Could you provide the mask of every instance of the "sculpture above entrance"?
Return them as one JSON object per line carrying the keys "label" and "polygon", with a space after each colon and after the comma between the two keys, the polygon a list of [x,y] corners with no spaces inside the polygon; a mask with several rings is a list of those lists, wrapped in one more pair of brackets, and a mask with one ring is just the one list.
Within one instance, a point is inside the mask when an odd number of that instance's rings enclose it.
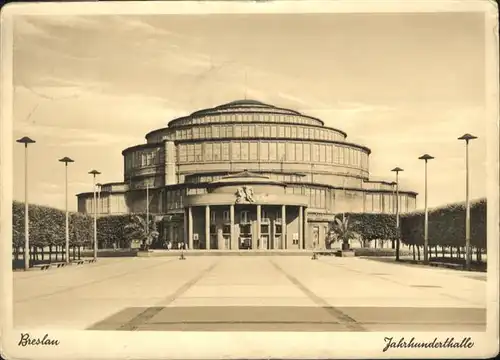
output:
{"label": "sculpture above entrance", "polygon": [[252,187],[246,186],[242,186],[244,187],[239,188],[236,193],[236,203],[244,203],[246,202],[251,203],[255,202],[254,195]]}

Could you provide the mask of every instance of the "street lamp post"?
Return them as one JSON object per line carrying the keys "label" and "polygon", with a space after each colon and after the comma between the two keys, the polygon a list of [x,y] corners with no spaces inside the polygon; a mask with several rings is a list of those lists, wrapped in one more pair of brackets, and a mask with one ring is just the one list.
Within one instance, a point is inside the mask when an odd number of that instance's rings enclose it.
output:
{"label": "street lamp post", "polygon": [[399,223],[399,172],[405,171],[404,170],[398,167],[395,168],[390,171],[392,171],[396,173],[396,227],[398,232],[396,242],[396,261],[399,261],[400,244],[399,231],[400,224]]}
{"label": "street lamp post", "polygon": [[470,232],[470,211],[469,188],[469,141],[477,139],[477,137],[467,133],[458,138],[458,140],[464,140],[466,145],[466,223],[465,229],[466,251],[466,269],[470,271],[471,259]]}
{"label": "street lamp post", "polygon": [[427,171],[427,165],[428,161],[433,159],[435,158],[427,154],[425,154],[421,156],[417,159],[424,160],[425,162],[425,183],[424,196],[425,206],[424,229],[424,263],[427,264],[429,260],[428,247],[428,183],[427,178],[428,180]]}
{"label": "street lamp post", "polygon": [[[395,207],[396,201],[396,184],[398,184],[394,181],[392,182],[390,182],[389,185],[391,186],[392,198],[392,202],[391,213],[396,213],[395,208],[396,210],[396,205]],[[392,239],[391,244],[392,249],[395,249],[395,240],[393,240]]]}
{"label": "street lamp post", "polygon": [[58,161],[65,163],[65,250],[66,264],[69,264],[69,223],[68,200],[68,163],[71,163],[75,161],[73,160],[68,157],[63,158]]}
{"label": "street lamp post", "polygon": [[102,185],[101,183],[97,183],[96,185],[97,189],[97,216],[99,217],[101,214],[102,206],[101,195]]}
{"label": "street lamp post", "polygon": [[96,188],[96,176],[101,174],[98,170],[93,170],[88,173],[92,175],[93,175],[93,194],[94,192],[93,200],[94,204],[93,208],[94,212],[94,249],[93,253],[94,261],[98,260],[97,259],[97,209]]}
{"label": "street lamp post", "polygon": [[35,143],[35,141],[26,136],[22,138],[15,141],[24,144],[25,150],[25,236],[24,259],[24,268],[26,271],[29,270],[30,251],[29,240],[29,215],[28,210],[29,212],[28,199],[28,145]]}

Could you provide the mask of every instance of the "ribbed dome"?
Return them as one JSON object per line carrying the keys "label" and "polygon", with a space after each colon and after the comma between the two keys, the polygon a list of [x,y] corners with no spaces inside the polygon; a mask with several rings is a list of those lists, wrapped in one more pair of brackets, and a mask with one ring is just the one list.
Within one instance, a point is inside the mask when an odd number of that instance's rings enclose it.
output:
{"label": "ribbed dome", "polygon": [[249,106],[255,105],[260,106],[271,107],[275,107],[270,105],[262,103],[262,102],[254,100],[250,100],[244,99],[246,100],[239,100],[233,101],[224,105],[219,105],[222,106],[246,106],[251,105]]}
{"label": "ribbed dome", "polygon": [[302,115],[298,112],[293,110],[281,108],[271,105],[255,100],[248,100],[238,100],[234,101],[211,108],[199,110],[191,114],[191,116],[196,116],[212,114],[216,113],[233,112],[237,112],[238,110],[245,111],[256,111],[260,112],[264,111],[268,111],[285,114],[298,115]]}
{"label": "ribbed dome", "polygon": [[[214,123],[244,122],[248,123],[255,122],[264,122],[298,124],[317,126],[324,126],[324,122],[317,118],[303,114],[297,111],[268,104],[256,100],[248,99],[243,100],[237,100],[217,106],[196,111],[189,115],[171,120],[168,124],[169,128],[184,126]],[[342,131],[333,129],[341,134],[345,138],[346,135]]]}

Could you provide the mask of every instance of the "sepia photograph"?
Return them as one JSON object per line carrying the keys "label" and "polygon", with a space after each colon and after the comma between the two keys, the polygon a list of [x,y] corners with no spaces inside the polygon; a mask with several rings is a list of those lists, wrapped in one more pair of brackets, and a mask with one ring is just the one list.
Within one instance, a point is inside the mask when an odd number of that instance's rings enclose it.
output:
{"label": "sepia photograph", "polygon": [[285,1],[265,2],[191,1],[7,4],[1,11],[1,168],[2,308],[1,351],[5,359],[122,358],[134,359],[211,358],[483,358],[498,355],[499,236],[498,7],[493,1],[442,1]]}

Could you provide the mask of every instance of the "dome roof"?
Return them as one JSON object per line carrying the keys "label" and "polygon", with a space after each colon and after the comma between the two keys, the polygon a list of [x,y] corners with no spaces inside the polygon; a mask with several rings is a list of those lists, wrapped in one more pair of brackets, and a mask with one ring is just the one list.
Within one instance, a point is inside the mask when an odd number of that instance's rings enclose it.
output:
{"label": "dome roof", "polygon": [[234,101],[211,108],[203,109],[195,112],[190,115],[195,116],[232,111],[236,111],[240,110],[244,111],[248,111],[252,110],[257,111],[269,111],[278,112],[286,114],[301,115],[299,112],[293,110],[280,108],[272,105],[266,104],[262,102],[255,100],[238,100]]}
{"label": "dome roof", "polygon": [[218,185],[241,184],[273,184],[278,185],[285,186],[285,184],[281,182],[274,180],[270,179],[270,177],[263,175],[255,173],[250,172],[246,170],[242,172],[226,176],[218,180],[212,182],[211,184]]}
{"label": "dome roof", "polygon": [[236,100],[221,106],[249,106],[255,105],[260,106],[271,107],[275,107],[270,105],[262,103],[262,102],[254,100],[250,100],[244,99],[246,100]]}
{"label": "dome roof", "polygon": [[[199,124],[203,122],[205,124],[211,121],[210,118],[215,117],[223,120],[219,122],[242,122],[241,118],[233,115],[243,115],[245,116],[249,114],[254,115],[259,119],[261,115],[270,116],[273,122],[285,122],[318,126],[324,126],[324,122],[317,118],[303,114],[297,111],[268,104],[255,100],[246,99],[244,100],[238,100],[213,107],[199,110],[194,112],[189,115],[171,120],[168,124],[168,127],[174,127]],[[206,121],[198,120],[206,117],[210,119]]]}

